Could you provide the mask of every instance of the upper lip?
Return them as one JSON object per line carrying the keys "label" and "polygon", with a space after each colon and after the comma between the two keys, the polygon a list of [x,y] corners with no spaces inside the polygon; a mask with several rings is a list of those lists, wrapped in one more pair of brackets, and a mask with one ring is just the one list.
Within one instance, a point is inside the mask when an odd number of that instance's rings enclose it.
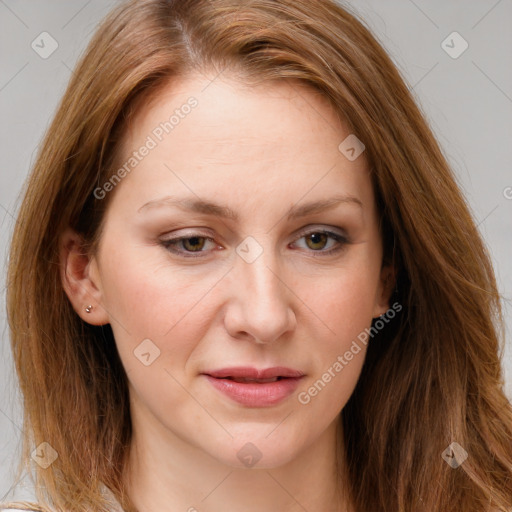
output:
{"label": "upper lip", "polygon": [[217,378],[223,378],[230,377],[237,378],[260,379],[265,379],[277,377],[281,377],[296,378],[304,376],[304,373],[298,370],[280,366],[278,367],[274,367],[263,369],[259,369],[252,367],[235,367],[212,370],[203,372],[205,374]]}

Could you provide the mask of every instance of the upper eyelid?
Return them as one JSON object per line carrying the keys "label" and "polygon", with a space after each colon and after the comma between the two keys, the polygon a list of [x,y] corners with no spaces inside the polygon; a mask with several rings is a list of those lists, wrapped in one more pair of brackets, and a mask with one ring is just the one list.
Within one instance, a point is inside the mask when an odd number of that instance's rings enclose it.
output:
{"label": "upper eyelid", "polygon": [[348,237],[346,231],[340,228],[332,227],[331,226],[313,225],[312,227],[308,227],[298,230],[295,235],[301,237],[311,233],[315,233],[319,232],[330,233],[336,234],[340,236]]}
{"label": "upper eyelid", "polygon": [[[312,225],[296,230],[293,236],[299,238],[311,233],[322,232],[331,232],[340,236],[348,237],[347,231],[341,228],[327,225]],[[210,234],[205,234],[199,230],[203,228],[183,228],[184,230],[188,229],[193,230],[189,233],[187,233],[177,236],[173,236],[168,238],[164,238],[164,240],[173,240],[190,238],[197,237],[201,237],[210,239],[215,240],[215,236]],[[162,237],[166,237],[165,233]]]}

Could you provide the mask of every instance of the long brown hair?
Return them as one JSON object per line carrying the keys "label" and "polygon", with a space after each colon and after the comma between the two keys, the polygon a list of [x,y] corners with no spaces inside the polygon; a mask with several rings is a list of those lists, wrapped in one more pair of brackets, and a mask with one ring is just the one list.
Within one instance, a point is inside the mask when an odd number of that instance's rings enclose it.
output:
{"label": "long brown hair", "polygon": [[[342,413],[350,496],[357,512],[509,511],[512,507],[512,409],[504,393],[500,359],[503,334],[500,300],[490,258],[446,160],[404,82],[389,57],[361,22],[332,0],[134,0],[118,6],[100,26],[79,63],[45,139],[29,179],[12,240],[8,276],[8,319],[17,372],[24,397],[24,462],[30,462],[30,452],[42,442],[48,442],[59,456],[47,470],[34,466],[39,500],[63,511],[107,510],[99,491],[104,483],[128,512],[135,510],[122,483],[131,434],[127,379],[118,356],[110,326],[95,327],[83,322],[73,309],[61,286],[58,247],[59,234],[68,226],[81,233],[91,254],[96,249],[109,196],[99,201],[93,192],[115,172],[121,138],[136,107],[171,79],[195,70],[236,70],[247,84],[294,78],[322,93],[364,144],[381,215],[386,259],[393,262],[398,275],[394,299],[403,307],[400,315],[371,340],[359,383]],[[453,469],[440,454],[455,441],[469,454],[459,468]]]}

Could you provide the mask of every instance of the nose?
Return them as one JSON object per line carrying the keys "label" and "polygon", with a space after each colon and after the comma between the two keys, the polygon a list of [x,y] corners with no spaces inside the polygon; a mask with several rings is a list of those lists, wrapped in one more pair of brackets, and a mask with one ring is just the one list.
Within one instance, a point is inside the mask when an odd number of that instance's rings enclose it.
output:
{"label": "nose", "polygon": [[250,264],[238,257],[234,268],[231,273],[230,292],[224,319],[225,326],[228,332],[233,338],[242,339],[250,339],[257,344],[269,344],[292,332],[296,327],[297,322],[294,307],[294,295],[281,276],[276,261],[266,257],[267,250],[255,261]]}

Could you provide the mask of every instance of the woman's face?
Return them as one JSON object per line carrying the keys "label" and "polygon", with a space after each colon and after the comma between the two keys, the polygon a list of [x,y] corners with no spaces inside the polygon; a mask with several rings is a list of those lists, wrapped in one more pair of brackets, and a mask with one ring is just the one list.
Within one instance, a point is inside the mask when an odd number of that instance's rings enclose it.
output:
{"label": "woman's face", "polygon": [[[384,284],[389,269],[382,269],[382,248],[378,228],[378,216],[364,153],[354,159],[361,147],[344,141],[350,135],[323,97],[303,86],[284,82],[248,88],[222,75],[212,81],[196,74],[173,84],[137,113],[124,140],[119,183],[97,190],[98,197],[112,193],[99,249],[88,268],[98,301],[92,313],[82,317],[92,323],[110,323],[129,382],[133,422],[136,436],[152,435],[208,454],[227,465],[242,466],[275,467],[290,461],[332,429],[357,382],[366,352],[361,335],[388,306]],[[267,380],[247,382],[259,376]]]}

